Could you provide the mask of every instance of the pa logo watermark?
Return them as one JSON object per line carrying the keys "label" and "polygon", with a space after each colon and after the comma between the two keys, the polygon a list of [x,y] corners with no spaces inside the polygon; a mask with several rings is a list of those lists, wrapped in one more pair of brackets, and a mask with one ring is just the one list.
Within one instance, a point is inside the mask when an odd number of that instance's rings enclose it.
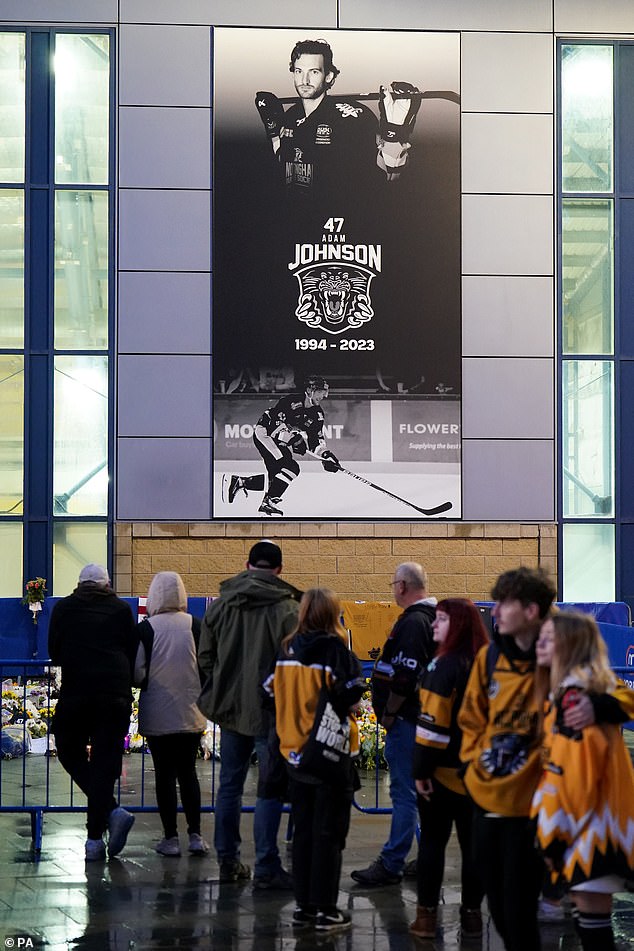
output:
{"label": "pa logo watermark", "polygon": [[14,936],[7,936],[4,941],[4,947],[9,949],[20,948],[33,948],[35,947],[33,939],[27,936],[18,935]]}

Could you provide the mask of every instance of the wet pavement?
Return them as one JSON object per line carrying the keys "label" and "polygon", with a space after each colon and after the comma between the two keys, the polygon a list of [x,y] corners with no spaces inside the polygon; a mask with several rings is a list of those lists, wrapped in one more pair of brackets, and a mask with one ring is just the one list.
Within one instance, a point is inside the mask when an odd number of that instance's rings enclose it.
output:
{"label": "wet pavement", "polygon": [[[209,948],[236,951],[420,951],[465,948],[501,951],[502,944],[487,916],[484,938],[461,942],[458,925],[458,848],[453,837],[448,851],[444,895],[436,939],[424,941],[408,935],[408,925],[415,916],[415,883],[408,879],[400,885],[367,891],[351,882],[350,870],[366,866],[375,858],[386,835],[390,816],[354,812],[344,863],[339,904],[352,912],[352,930],[325,937],[293,932],[290,921],[294,903],[290,892],[254,891],[250,885],[219,885],[215,856],[164,858],[152,850],[161,833],[157,813],[139,813],[122,856],[104,863],[84,863],[84,814],[50,813],[45,816],[42,850],[38,857],[31,851],[31,825],[29,815],[0,812],[0,948],[88,949],[95,951],[110,949]],[[37,764],[18,760],[2,762],[1,805],[7,807],[23,788],[26,801],[36,801],[43,771],[49,770],[49,802],[62,806],[69,787],[56,758],[41,757]],[[146,803],[153,802],[153,782],[147,759],[144,778],[139,775],[142,757],[134,754],[126,758],[121,794],[122,805],[135,806],[142,786]],[[615,900],[614,920],[620,949],[634,951],[634,894],[624,893]],[[542,925],[543,951],[572,951],[579,948],[569,919],[562,923]],[[387,775],[368,774],[358,800],[363,805],[373,805],[377,789],[379,806],[387,805]],[[252,815],[243,815],[243,860],[252,864]],[[213,840],[213,814],[203,816],[203,836]],[[211,765],[200,761],[202,788],[209,788]],[[185,848],[184,820],[180,817],[181,845]]]}

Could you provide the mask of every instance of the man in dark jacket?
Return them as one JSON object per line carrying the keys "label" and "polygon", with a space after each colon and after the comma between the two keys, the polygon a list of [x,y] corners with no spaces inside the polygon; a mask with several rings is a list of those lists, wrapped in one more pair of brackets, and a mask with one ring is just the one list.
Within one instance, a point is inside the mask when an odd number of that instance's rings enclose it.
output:
{"label": "man in dark jacket", "polygon": [[[202,623],[199,651],[199,665],[207,679],[198,703],[203,713],[221,727],[219,788],[216,799],[214,843],[220,868],[220,883],[247,881],[250,877],[250,868],[240,862],[240,815],[243,790],[253,750],[257,753],[260,774],[269,761],[268,739],[269,727],[268,716],[262,709],[260,687],[269,672],[283,637],[295,629],[301,592],[281,579],[282,553],[280,547],[265,539],[251,548],[245,571],[221,583],[219,596],[208,608]],[[282,806],[280,798],[264,798],[258,789],[254,818],[255,858],[254,887],[292,889],[292,880],[281,864],[277,843]]]}
{"label": "man in dark jacket", "polygon": [[431,624],[435,616],[436,599],[427,595],[427,575],[419,563],[402,563],[396,568],[392,584],[395,602],[404,609],[391,631],[372,675],[372,702],[378,720],[387,731],[385,754],[390,773],[390,796],[392,803],[392,817],[389,837],[377,859],[366,869],[352,871],[351,876],[356,882],[367,887],[395,884],[401,880],[406,858],[412,844],[417,822],[416,792],[412,773],[417,715],[419,707],[417,685],[419,676],[431,659],[435,648]]}
{"label": "man in dark jacket", "polygon": [[109,834],[107,850],[110,857],[117,855],[124,846],[135,817],[117,804],[113,794],[115,784],[121,774],[124,739],[129,731],[132,696],[132,672],[138,641],[135,622],[130,607],[113,593],[107,570],[100,565],[88,564],[80,572],[78,585],[72,594],[56,603],[52,611],[49,629],[49,654],[53,664],[61,667],[61,689],[52,724],[59,761],[87,797],[87,839],[85,849],[86,861],[103,860],[107,854],[103,836],[107,829]]}

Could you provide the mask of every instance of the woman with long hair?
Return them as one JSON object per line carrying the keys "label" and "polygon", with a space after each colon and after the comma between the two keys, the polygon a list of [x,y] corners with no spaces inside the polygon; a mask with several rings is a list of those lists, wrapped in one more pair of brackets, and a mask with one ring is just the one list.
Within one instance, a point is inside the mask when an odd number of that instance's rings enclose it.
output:
{"label": "woman with long hair", "polygon": [[584,696],[615,695],[617,680],[610,667],[606,645],[593,618],[577,612],[562,611],[547,619],[542,626],[536,648],[539,677],[535,688],[550,701],[545,719],[544,771],[533,800],[532,814],[537,820],[537,839],[553,878],[560,875],[569,886],[576,928],[584,951],[609,951],[615,947],[611,924],[612,894],[624,888],[624,881],[634,873],[634,769],[617,723],[595,723],[580,730],[572,729],[564,723],[564,714]]}
{"label": "woman with long hair", "polygon": [[419,684],[420,710],[417,726],[413,769],[415,780],[420,821],[420,836],[417,869],[417,916],[409,931],[417,937],[432,938],[436,935],[438,905],[443,881],[446,848],[452,828],[455,824],[462,856],[462,901],[460,913],[462,933],[468,937],[478,937],[482,932],[481,903],[484,889],[472,862],[471,845],[472,804],[459,774],[460,764],[459,755],[462,733],[457,724],[457,716],[475,655],[488,641],[488,635],[477,607],[469,599],[447,598],[438,603],[432,629],[437,648],[436,654],[423,673]]}
{"label": "woman with long hair", "polygon": [[[337,908],[342,856],[348,830],[353,793],[358,781],[352,757],[358,753],[358,731],[352,711],[366,689],[358,661],[346,645],[346,634],[340,623],[340,604],[334,592],[325,588],[314,588],[305,592],[301,600],[296,630],[283,639],[273,672],[264,684],[264,689],[275,700],[276,726],[282,755],[287,763],[294,830],[292,850],[292,874],[296,905],[292,920],[295,927],[312,926],[321,933],[350,927],[350,914]],[[332,706],[339,720],[349,721],[351,754],[342,776],[333,782],[328,782],[301,768],[301,759],[315,719],[323,683],[327,688]]]}

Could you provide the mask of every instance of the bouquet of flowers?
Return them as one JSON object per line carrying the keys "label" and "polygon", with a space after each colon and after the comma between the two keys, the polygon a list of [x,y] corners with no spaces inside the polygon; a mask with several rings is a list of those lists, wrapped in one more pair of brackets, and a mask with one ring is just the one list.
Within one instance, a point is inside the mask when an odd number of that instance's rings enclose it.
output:
{"label": "bouquet of flowers", "polygon": [[44,602],[46,593],[46,579],[38,576],[35,579],[27,581],[25,589],[25,595],[21,602],[26,605],[32,613],[33,617],[33,623],[37,625],[38,612],[42,610],[42,603]]}
{"label": "bouquet of flowers", "polygon": [[386,730],[377,723],[377,719],[371,704],[370,694],[368,690],[362,697],[356,716],[359,733],[359,742],[360,746],[359,757],[359,765],[368,769],[383,768],[387,765],[384,754]]}

